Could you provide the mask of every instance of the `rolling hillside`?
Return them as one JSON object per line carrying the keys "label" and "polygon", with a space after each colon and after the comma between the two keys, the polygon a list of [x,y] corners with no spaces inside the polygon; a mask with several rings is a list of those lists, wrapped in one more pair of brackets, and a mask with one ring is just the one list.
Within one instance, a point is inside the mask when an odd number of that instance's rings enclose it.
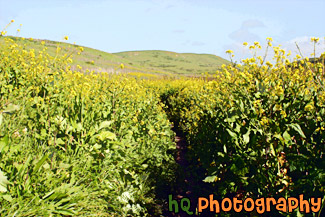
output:
{"label": "rolling hillside", "polygon": [[133,51],[114,53],[116,55],[128,59],[137,64],[148,69],[159,69],[163,71],[179,74],[199,74],[207,72],[212,73],[219,69],[222,64],[227,64],[230,62],[218,56],[207,54],[182,53],[178,53],[167,51],[151,50],[153,51]]}
{"label": "rolling hillside", "polygon": [[[136,72],[156,74],[167,75],[175,74],[190,75],[196,75],[208,72],[209,74],[213,74],[223,64],[227,64],[230,62],[218,56],[208,54],[178,53],[167,51],[152,50],[146,51],[130,51],[126,52],[110,53],[86,47],[82,47],[84,48],[83,52],[78,55],[78,49],[79,45],[76,45],[67,43],[36,39],[24,39],[19,37],[5,36],[14,40],[19,44],[24,44],[29,49],[35,49],[35,51],[39,51],[46,47],[49,54],[55,56],[58,45],[64,51],[61,53],[66,53],[71,54],[74,61],[72,64],[75,68],[78,64],[85,70],[93,70],[97,72],[101,71],[112,72],[116,71],[117,68],[119,72],[129,73],[127,72]],[[4,37],[0,37],[0,46],[4,41]],[[125,67],[123,70],[118,67],[123,63]],[[45,44],[41,44],[42,40]]]}

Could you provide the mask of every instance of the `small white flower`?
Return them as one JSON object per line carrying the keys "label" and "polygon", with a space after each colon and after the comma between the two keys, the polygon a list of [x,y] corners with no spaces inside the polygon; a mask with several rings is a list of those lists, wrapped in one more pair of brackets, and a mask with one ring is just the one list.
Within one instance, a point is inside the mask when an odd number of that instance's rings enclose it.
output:
{"label": "small white flower", "polygon": [[20,137],[20,135],[18,131],[15,131],[13,135],[16,137]]}

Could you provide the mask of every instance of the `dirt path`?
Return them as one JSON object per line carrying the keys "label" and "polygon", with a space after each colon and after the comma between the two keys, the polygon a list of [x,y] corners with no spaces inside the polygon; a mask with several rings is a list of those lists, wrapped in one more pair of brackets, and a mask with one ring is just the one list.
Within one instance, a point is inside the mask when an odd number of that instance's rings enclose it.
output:
{"label": "dirt path", "polygon": [[[164,204],[164,210],[162,216],[167,217],[179,217],[196,216],[195,213],[198,197],[203,193],[202,190],[208,191],[209,192],[207,183],[204,183],[200,177],[203,171],[199,171],[199,170],[192,162],[188,162],[186,156],[188,144],[185,139],[181,134],[176,132],[175,142],[176,144],[176,153],[175,160],[178,165],[178,169],[175,174],[176,176],[176,181],[174,189],[176,189],[172,192],[173,200],[177,201],[179,206],[179,212],[177,213],[168,211],[169,207],[168,201],[167,199],[167,204]],[[190,201],[191,207],[190,211],[193,212],[192,216],[181,210],[181,200],[184,198],[188,198]],[[207,213],[201,213],[200,217],[201,216],[207,217],[214,216],[211,212]],[[187,206],[187,201],[183,203]]]}
{"label": "dirt path", "polygon": [[[172,199],[177,201],[179,205],[179,213],[171,212],[168,209],[168,204],[164,205],[167,206],[164,211],[163,216],[170,217],[180,217],[191,216],[186,213],[187,212],[182,211],[181,206],[180,208],[182,198],[189,198],[191,202],[191,207],[195,208],[194,207],[195,201],[193,195],[193,187],[195,184],[192,179],[191,176],[189,168],[189,163],[186,159],[185,155],[186,155],[188,143],[187,145],[186,140],[179,135],[176,135],[175,139],[176,145],[176,153],[175,160],[176,162],[179,166],[179,170],[177,174],[177,180],[175,192],[172,192],[173,197],[174,198]],[[191,209],[192,211],[196,209]],[[186,204],[186,202],[183,203]]]}

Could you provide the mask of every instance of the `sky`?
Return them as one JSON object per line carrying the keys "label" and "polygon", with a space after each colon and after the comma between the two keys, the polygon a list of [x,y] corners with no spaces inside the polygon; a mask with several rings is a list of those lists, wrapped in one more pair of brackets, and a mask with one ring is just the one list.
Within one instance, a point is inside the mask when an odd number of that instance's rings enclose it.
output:
{"label": "sky", "polygon": [[[252,43],[257,40],[264,47],[260,53],[264,52],[267,37],[273,37],[273,45],[279,45],[286,50],[291,50],[293,54],[299,54],[294,42],[297,42],[303,54],[310,57],[314,50],[310,37],[320,37],[317,47],[316,56],[325,51],[325,23],[325,0],[319,0],[192,0],[27,0],[0,0],[0,31],[14,18],[15,22],[7,30],[9,35],[32,38],[62,41],[65,35],[69,36],[68,42],[112,53],[116,52],[140,50],[165,50],[183,53],[201,53],[212,54],[230,59],[225,50],[234,50],[235,60],[253,56],[249,50],[243,46],[243,42]],[[18,34],[19,24],[23,24],[21,30]]]}

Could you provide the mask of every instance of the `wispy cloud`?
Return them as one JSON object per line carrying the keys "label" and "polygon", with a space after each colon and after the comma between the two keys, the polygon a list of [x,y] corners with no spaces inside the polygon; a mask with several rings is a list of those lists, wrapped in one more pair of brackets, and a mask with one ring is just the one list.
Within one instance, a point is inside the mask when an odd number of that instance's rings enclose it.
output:
{"label": "wispy cloud", "polygon": [[264,23],[256,19],[252,19],[250,20],[246,20],[242,23],[242,27],[243,29],[254,28],[261,27],[265,27],[265,25],[263,24]]}
{"label": "wispy cloud", "polygon": [[170,9],[176,6],[174,5],[170,5],[172,4],[168,5],[165,7],[165,11],[166,10]]}
{"label": "wispy cloud", "polygon": [[203,46],[206,44],[203,42],[199,41],[195,41],[190,44],[193,46]]}
{"label": "wispy cloud", "polygon": [[180,34],[182,33],[185,33],[185,30],[183,29],[176,29],[171,32],[175,33]]}
{"label": "wispy cloud", "polygon": [[229,38],[230,38],[237,42],[251,41],[256,40],[260,40],[259,36],[251,32],[250,30],[254,28],[261,28],[266,26],[261,21],[254,19],[250,19],[252,20],[246,20],[242,22],[241,28],[229,34]]}
{"label": "wispy cloud", "polygon": [[[258,28],[264,28],[266,27],[262,21],[255,19],[249,19],[243,21],[240,28],[232,32],[227,36],[234,41],[233,43],[225,45],[223,47],[224,52],[229,49],[235,51],[235,55],[237,60],[243,59],[252,56],[252,55],[248,48],[244,47],[242,43],[245,42],[251,43],[255,41],[261,41],[261,37],[253,32],[252,30]],[[265,51],[263,49],[259,51],[258,50],[258,54],[263,55]]]}
{"label": "wispy cloud", "polygon": [[229,38],[230,38],[237,42],[242,42],[256,40],[260,40],[259,36],[251,32],[247,29],[239,29],[229,34]]}

